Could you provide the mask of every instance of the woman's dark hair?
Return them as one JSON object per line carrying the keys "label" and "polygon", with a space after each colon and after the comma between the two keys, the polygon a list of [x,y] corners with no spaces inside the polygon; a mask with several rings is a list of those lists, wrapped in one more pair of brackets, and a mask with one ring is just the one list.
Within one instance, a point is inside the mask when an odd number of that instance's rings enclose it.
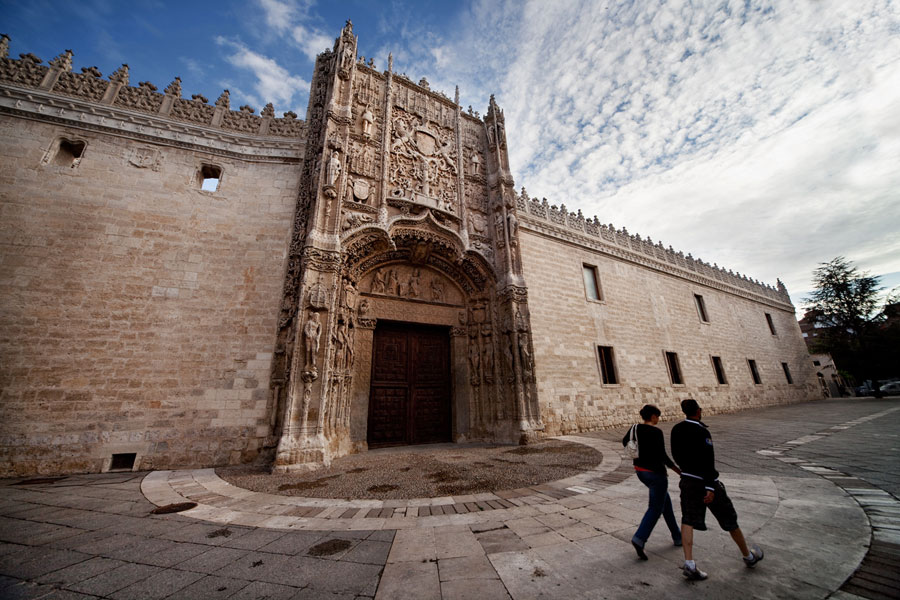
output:
{"label": "woman's dark hair", "polygon": [[645,421],[649,421],[653,415],[661,416],[661,412],[656,406],[647,404],[639,412],[641,418]]}

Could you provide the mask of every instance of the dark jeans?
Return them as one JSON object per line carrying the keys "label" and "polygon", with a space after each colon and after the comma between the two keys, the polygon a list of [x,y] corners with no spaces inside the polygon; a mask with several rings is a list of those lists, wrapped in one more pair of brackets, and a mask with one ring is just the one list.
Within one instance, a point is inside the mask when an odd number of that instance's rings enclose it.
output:
{"label": "dark jeans", "polygon": [[668,491],[668,480],[666,475],[647,471],[636,471],[638,479],[649,488],[649,503],[638,529],[634,536],[638,540],[643,544],[649,539],[650,535],[660,516],[662,514],[672,535],[673,541],[680,542],[681,538],[680,528],[673,511],[673,506]]}

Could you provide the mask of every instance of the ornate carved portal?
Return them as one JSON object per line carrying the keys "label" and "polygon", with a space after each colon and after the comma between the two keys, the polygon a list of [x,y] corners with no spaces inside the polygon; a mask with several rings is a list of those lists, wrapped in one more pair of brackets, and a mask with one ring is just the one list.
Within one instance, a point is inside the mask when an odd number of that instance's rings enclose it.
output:
{"label": "ornate carved portal", "polygon": [[[521,272],[515,198],[508,166],[503,116],[492,97],[485,119],[463,113],[458,103],[392,72],[379,73],[356,59],[356,40],[349,21],[332,50],[319,56],[312,86],[303,187],[298,200],[273,377],[277,403],[272,435],[276,469],[315,468],[340,455],[365,449],[368,444],[477,439],[523,443],[534,439],[542,428],[536,393],[527,297]],[[382,377],[393,361],[404,366],[405,396]],[[406,323],[390,330],[385,323]],[[402,330],[406,342],[396,342]]]}

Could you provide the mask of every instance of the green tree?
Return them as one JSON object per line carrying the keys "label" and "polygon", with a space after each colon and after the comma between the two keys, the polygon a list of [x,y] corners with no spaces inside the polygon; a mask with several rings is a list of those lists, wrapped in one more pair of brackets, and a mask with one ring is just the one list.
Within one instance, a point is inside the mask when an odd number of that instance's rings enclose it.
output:
{"label": "green tree", "polygon": [[883,357],[873,355],[873,348],[880,337],[880,325],[884,320],[884,313],[879,301],[879,293],[884,289],[879,286],[879,279],[866,272],[861,272],[841,255],[826,263],[822,263],[813,273],[815,289],[809,297],[805,299],[808,314],[822,330],[820,350],[831,353],[840,368],[848,370],[859,380],[887,376],[874,371],[883,361]]}

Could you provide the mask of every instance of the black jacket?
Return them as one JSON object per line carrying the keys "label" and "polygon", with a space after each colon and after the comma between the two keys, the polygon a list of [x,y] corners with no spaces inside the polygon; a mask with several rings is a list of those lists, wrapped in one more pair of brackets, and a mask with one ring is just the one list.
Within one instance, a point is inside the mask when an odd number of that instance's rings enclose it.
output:
{"label": "black jacket", "polygon": [[[666,453],[663,432],[653,425],[638,424],[636,429],[639,451],[639,457],[633,460],[634,465],[666,476],[666,466],[674,467],[675,465]],[[627,445],[630,434],[630,427],[622,441],[623,446]]]}
{"label": "black jacket", "polygon": [[715,467],[714,449],[711,437],[706,425],[698,421],[687,419],[673,426],[670,442],[674,460],[682,471],[682,476],[692,476],[702,479],[707,488],[712,489],[714,483],[718,478],[718,473]]}

